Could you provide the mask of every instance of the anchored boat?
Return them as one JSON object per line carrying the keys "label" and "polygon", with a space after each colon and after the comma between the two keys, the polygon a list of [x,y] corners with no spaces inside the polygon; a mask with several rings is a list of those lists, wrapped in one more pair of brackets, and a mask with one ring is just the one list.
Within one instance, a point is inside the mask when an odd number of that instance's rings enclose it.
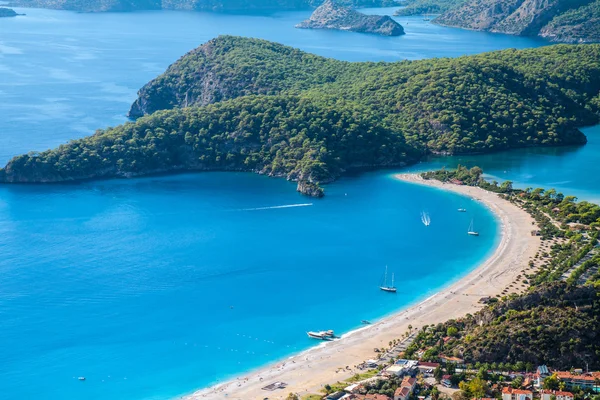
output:
{"label": "anchored boat", "polygon": [[475,231],[474,226],[473,220],[472,219],[467,233],[472,236],[479,236],[479,232]]}
{"label": "anchored boat", "polygon": [[380,290],[387,292],[391,292],[394,293],[397,291],[394,285],[394,275],[392,272],[391,285],[388,286],[387,278],[388,268],[387,266],[386,266],[384,278],[384,282],[383,283],[381,287],[380,285]]}
{"label": "anchored boat", "polygon": [[321,340],[330,340],[334,338],[334,331],[332,330],[328,330],[326,331],[311,331],[307,332],[308,337]]}

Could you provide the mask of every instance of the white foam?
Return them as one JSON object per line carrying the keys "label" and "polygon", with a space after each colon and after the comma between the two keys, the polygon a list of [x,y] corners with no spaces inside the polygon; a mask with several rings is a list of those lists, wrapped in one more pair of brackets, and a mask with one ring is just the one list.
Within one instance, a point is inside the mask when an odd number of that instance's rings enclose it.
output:
{"label": "white foam", "polygon": [[241,209],[241,211],[257,211],[261,210],[280,209],[286,208],[301,207],[313,206],[313,203],[300,203],[298,204],[281,205],[275,206],[262,207]]}

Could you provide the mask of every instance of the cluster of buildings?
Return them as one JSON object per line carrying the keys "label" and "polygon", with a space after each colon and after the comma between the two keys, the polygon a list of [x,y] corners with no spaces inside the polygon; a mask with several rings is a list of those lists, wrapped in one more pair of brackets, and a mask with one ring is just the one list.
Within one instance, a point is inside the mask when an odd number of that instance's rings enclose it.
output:
{"label": "cluster of buildings", "polygon": [[[525,377],[524,388],[503,387],[502,392],[502,400],[531,400],[535,399],[546,400],[574,400],[574,395],[570,390],[582,389],[594,391],[600,394],[600,372],[584,372],[580,369],[576,369],[571,371],[551,371],[544,365],[538,367],[536,372]],[[552,390],[542,389],[544,380],[551,376],[555,376],[564,388],[564,390]]]}
{"label": "cluster of buildings", "polygon": [[[377,376],[353,384],[345,388],[344,391],[337,392],[324,397],[324,400],[408,400],[413,393],[416,387],[417,381],[414,377],[418,372],[431,373],[440,364],[432,363],[423,363],[413,360],[406,360],[402,359],[395,362],[395,363],[384,370]],[[382,394],[365,394],[367,390],[366,386],[371,382],[377,380],[388,380],[393,377],[403,377],[399,386],[395,391],[393,397]]]}
{"label": "cluster of buildings", "polygon": [[[354,384],[347,387],[342,391],[325,396],[323,400],[408,400],[414,393],[417,383],[415,376],[420,372],[426,377],[433,377],[433,371],[441,364],[435,363],[401,359],[385,369],[376,376]],[[551,371],[543,365],[537,368],[536,372],[530,373],[513,373],[509,374],[513,379],[518,376],[523,377],[523,385],[519,389],[508,386],[501,389],[502,400],[575,400],[573,392],[579,389],[595,391],[600,394],[600,372],[585,372],[581,370],[563,371]],[[393,397],[383,394],[367,394],[369,383],[376,380],[388,380],[402,378],[401,383],[394,393]],[[544,380],[552,376],[556,377],[562,390],[551,390],[543,389]],[[442,386],[452,387],[452,375],[443,375],[441,382]],[[464,368],[460,359],[453,357],[444,357],[444,362],[456,364]],[[484,398],[475,400],[497,400]],[[419,400],[429,400],[420,396]]]}

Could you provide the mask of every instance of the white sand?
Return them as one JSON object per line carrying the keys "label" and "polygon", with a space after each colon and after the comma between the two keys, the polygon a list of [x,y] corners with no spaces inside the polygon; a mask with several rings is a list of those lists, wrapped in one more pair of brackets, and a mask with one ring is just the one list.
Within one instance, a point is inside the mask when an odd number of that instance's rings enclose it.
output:
{"label": "white sand", "polygon": [[[501,221],[501,241],[492,256],[464,278],[422,302],[365,328],[349,333],[339,340],[322,344],[290,358],[249,373],[236,379],[197,392],[185,398],[192,399],[284,399],[290,391],[298,394],[317,393],[326,384],[346,379],[358,372],[353,367],[365,360],[375,357],[374,348],[388,347],[388,341],[401,338],[411,324],[413,328],[441,322],[473,313],[483,306],[477,302],[482,296],[495,296],[510,285],[527,265],[540,246],[540,238],[531,236],[533,219],[526,212],[495,194],[479,188],[446,184],[436,181],[427,181],[414,174],[395,175],[398,180],[431,186],[468,196],[480,201],[492,210]],[[269,392],[260,388],[277,381],[283,381],[289,385],[286,389]],[[351,371],[337,372],[340,367],[350,366]]]}

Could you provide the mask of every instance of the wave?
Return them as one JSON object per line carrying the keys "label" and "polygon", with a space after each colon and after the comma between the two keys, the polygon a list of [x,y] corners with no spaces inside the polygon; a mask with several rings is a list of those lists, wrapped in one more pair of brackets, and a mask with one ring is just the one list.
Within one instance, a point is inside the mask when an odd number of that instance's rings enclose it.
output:
{"label": "wave", "polygon": [[426,226],[429,226],[431,222],[431,219],[429,214],[423,211],[421,213],[421,219],[422,223]]}
{"label": "wave", "polygon": [[240,211],[257,211],[261,210],[280,209],[286,208],[303,207],[311,206],[314,204],[312,203],[300,203],[298,204],[281,205],[275,206],[262,207],[250,208],[240,209]]}

